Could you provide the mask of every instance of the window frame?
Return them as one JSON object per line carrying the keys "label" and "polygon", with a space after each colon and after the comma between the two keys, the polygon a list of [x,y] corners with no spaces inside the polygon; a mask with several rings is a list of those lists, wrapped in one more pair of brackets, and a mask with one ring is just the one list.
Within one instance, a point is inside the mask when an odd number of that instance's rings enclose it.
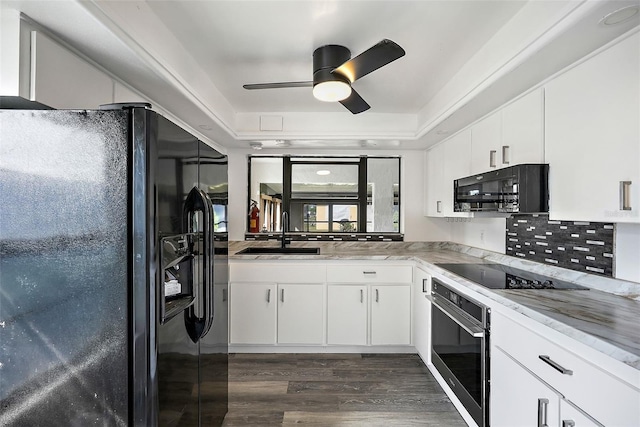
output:
{"label": "window frame", "polygon": [[[252,159],[267,158],[282,158],[283,177],[282,182],[283,189],[282,194],[282,211],[290,212],[292,200],[292,166],[296,164],[319,165],[353,164],[358,166],[358,198],[348,198],[340,199],[307,197],[294,199],[295,203],[329,205],[329,206],[351,204],[358,206],[357,230],[348,233],[366,233],[367,221],[368,186],[367,179],[367,159],[393,159],[398,161],[398,226],[398,231],[370,232],[377,234],[401,234],[402,191],[401,174],[401,156],[317,156],[295,155],[248,155],[248,186],[251,186],[251,165]],[[342,233],[342,231],[333,231],[333,222],[330,216],[329,225],[329,231],[318,231],[317,233]],[[251,189],[249,188],[247,195],[247,207],[251,207]],[[248,223],[245,232],[248,232]],[[306,159],[300,161],[294,159]]]}

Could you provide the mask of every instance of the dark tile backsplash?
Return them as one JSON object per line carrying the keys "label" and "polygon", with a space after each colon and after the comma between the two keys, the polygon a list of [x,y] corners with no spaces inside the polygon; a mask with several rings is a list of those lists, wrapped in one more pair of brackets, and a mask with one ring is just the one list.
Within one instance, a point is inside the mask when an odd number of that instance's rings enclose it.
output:
{"label": "dark tile backsplash", "polygon": [[506,254],[569,269],[613,277],[614,253],[613,249],[614,241],[614,223],[566,221],[557,221],[549,220],[548,215],[543,214],[535,215],[514,215],[506,220]]}
{"label": "dark tile backsplash", "polygon": [[[400,233],[388,233],[384,234],[374,233],[302,233],[286,233],[287,240],[296,241],[358,241],[377,242],[404,241],[404,235]],[[245,233],[245,240],[265,241],[281,239],[281,233]]]}

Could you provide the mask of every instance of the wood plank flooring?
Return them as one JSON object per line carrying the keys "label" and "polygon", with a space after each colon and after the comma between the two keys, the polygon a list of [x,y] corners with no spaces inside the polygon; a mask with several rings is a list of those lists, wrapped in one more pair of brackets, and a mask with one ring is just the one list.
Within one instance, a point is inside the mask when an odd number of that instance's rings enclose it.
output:
{"label": "wood plank flooring", "polygon": [[229,360],[229,410],[223,426],[262,426],[303,424],[319,426],[403,426],[439,426],[454,427],[466,425],[450,401],[417,355],[394,354],[231,354]]}

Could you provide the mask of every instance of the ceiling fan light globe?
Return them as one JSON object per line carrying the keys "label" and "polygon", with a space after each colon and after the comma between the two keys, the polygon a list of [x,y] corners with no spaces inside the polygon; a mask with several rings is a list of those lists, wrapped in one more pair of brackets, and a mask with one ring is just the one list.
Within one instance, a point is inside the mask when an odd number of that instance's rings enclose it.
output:
{"label": "ceiling fan light globe", "polygon": [[335,102],[344,100],[350,96],[352,90],[350,85],[345,82],[336,80],[317,83],[313,89],[313,94],[316,99],[326,102]]}

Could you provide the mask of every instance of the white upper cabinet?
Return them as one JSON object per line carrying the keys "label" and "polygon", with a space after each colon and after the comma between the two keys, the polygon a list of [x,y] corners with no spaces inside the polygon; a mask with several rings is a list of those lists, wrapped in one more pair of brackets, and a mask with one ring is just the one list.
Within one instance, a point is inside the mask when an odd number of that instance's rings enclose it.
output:
{"label": "white upper cabinet", "polygon": [[529,163],[544,163],[544,93],[542,89],[538,89],[508,105],[502,110],[502,142],[498,155],[502,167],[518,164]]}
{"label": "white upper cabinet", "polygon": [[426,175],[425,216],[449,217],[454,216],[469,216],[469,213],[454,213],[453,206],[454,202],[453,185],[453,180],[470,175],[471,161],[471,129],[466,129],[426,152],[427,158],[426,162],[427,168]]}
{"label": "white upper cabinet", "polygon": [[426,151],[425,196],[424,212],[425,216],[440,217],[444,217],[443,200],[445,196],[444,191],[444,163],[445,151],[444,144],[442,143]]}
{"label": "white upper cabinet", "polygon": [[473,175],[518,164],[529,163],[544,163],[544,110],[543,89],[537,89],[518,99],[475,124],[471,128],[472,136],[471,153],[471,170],[469,175]]}
{"label": "white upper cabinet", "polygon": [[502,136],[502,127],[501,112],[498,111],[476,123],[471,127],[472,137],[471,164],[471,175],[472,175],[503,167],[498,162],[498,151],[501,145]]}
{"label": "white upper cabinet", "polygon": [[545,154],[549,164],[550,218],[556,220],[573,220],[640,223],[640,33],[631,36],[590,58],[549,82],[545,87],[546,119]]}

